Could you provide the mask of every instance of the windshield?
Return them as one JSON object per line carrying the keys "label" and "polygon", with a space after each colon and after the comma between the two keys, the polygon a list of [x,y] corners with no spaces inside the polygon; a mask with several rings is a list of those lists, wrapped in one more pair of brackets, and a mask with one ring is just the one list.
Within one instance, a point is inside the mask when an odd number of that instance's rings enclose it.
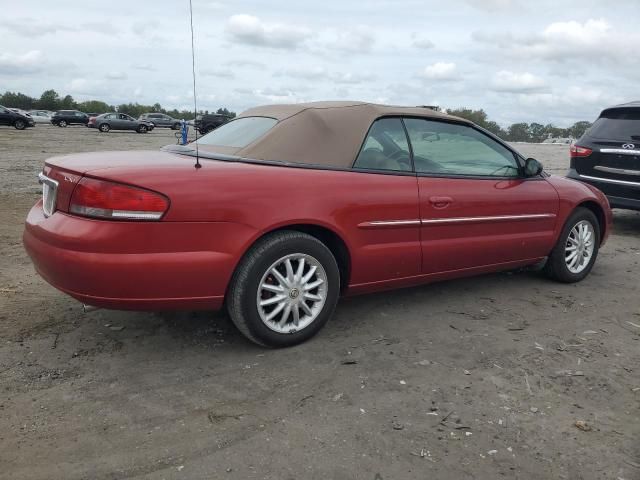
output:
{"label": "windshield", "polygon": [[221,126],[200,138],[197,142],[200,145],[207,145],[238,148],[242,148],[248,145],[263,135],[268,131],[277,123],[276,119],[265,117],[244,117],[232,121]]}
{"label": "windshield", "polygon": [[620,109],[606,112],[605,116],[598,118],[589,131],[589,136],[602,139],[627,141],[630,140],[640,140],[640,109]]}

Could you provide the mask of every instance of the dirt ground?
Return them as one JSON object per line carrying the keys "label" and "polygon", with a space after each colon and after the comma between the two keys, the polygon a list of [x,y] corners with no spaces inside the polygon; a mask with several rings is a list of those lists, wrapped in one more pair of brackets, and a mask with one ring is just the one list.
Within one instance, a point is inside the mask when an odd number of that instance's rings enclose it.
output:
{"label": "dirt ground", "polygon": [[[39,127],[21,132],[7,128],[0,129],[0,478],[7,479],[459,479],[640,479],[640,213],[615,211],[615,230],[589,277],[579,285],[556,284],[535,273],[511,272],[341,300],[334,319],[311,342],[285,350],[264,350],[243,339],[223,313],[137,313],[100,310],[84,315],[78,303],[49,286],[35,274],[21,243],[23,220],[40,193],[36,177],[46,157],[66,152],[156,148],[175,141],[171,131],[102,134],[82,127]],[[539,158],[549,171],[564,175],[568,162],[566,145],[517,145],[525,155]],[[586,422],[584,430],[576,427],[576,421]]]}

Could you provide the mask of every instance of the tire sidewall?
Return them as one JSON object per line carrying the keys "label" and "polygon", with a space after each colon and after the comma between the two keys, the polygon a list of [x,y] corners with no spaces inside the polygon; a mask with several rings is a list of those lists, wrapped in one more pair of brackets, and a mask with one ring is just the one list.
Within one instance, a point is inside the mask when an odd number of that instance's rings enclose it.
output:
{"label": "tire sidewall", "polygon": [[[566,222],[552,254],[551,265],[555,277],[563,282],[572,283],[581,281],[589,274],[595,263],[599,250],[601,234],[598,220],[593,212],[585,208],[579,208],[574,211]],[[565,248],[570,233],[577,223],[582,221],[588,221],[592,226],[595,235],[594,244],[594,249],[589,263],[580,273],[574,273],[569,270],[565,260]]]}
{"label": "tire sidewall", "polygon": [[[302,237],[298,237],[294,239],[281,241],[270,246],[267,252],[259,257],[253,264],[248,266],[248,280],[244,286],[241,301],[242,314],[246,320],[246,325],[252,335],[262,343],[271,347],[282,347],[291,346],[303,342],[316,334],[326,323],[332,315],[340,292],[340,279],[339,270],[335,259],[328,248],[318,241]],[[327,296],[322,310],[316,319],[305,328],[294,333],[287,334],[275,332],[265,325],[259,315],[256,300],[260,281],[267,270],[272,264],[281,258],[293,253],[302,253],[312,256],[321,263],[327,276],[328,285]]]}

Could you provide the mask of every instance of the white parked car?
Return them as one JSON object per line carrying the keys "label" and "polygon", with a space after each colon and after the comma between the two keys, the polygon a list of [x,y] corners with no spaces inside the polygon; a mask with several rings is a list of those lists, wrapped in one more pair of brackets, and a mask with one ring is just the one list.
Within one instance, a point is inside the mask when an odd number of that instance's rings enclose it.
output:
{"label": "white parked car", "polygon": [[29,113],[30,115],[36,123],[44,123],[49,124],[51,121],[51,116],[53,112],[45,110],[31,110]]}

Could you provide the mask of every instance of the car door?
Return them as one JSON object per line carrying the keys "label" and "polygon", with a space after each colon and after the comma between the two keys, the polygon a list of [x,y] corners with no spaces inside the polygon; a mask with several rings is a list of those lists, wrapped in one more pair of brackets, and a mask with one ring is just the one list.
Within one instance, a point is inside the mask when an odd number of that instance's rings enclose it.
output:
{"label": "car door", "polygon": [[412,147],[414,167],[418,176],[420,203],[423,273],[438,273],[517,262],[547,256],[552,248],[559,201],[556,191],[543,177],[524,178],[519,160],[516,154],[496,139],[467,124],[423,119],[407,118],[405,124]]}
{"label": "car door", "polygon": [[123,114],[123,119],[125,123],[125,128],[128,130],[134,130],[138,127],[138,123],[136,120],[129,116],[125,114]]}
{"label": "car door", "polygon": [[419,276],[421,272],[420,228],[417,179],[412,169],[408,143],[401,119],[396,117],[378,119],[371,126],[352,168],[360,172],[360,178],[354,178],[353,188],[365,199],[358,202],[352,207],[359,213],[354,218],[357,222],[357,232],[354,237],[354,242],[357,246],[358,263],[367,265],[366,274],[361,278],[356,275],[351,281],[356,284],[366,280],[368,282],[382,282]]}
{"label": "car door", "polygon": [[0,106],[0,125],[10,125],[11,123],[11,114],[10,112],[7,108]]}

